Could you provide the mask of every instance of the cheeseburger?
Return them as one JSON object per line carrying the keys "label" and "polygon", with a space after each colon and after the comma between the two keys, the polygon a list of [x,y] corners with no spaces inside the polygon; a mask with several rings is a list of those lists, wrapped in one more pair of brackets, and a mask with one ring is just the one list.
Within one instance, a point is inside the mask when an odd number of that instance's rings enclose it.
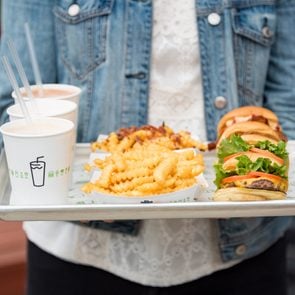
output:
{"label": "cheeseburger", "polygon": [[[247,201],[277,199],[285,199],[288,186],[288,154],[286,150],[286,138],[282,136],[281,129],[277,121],[275,129],[274,124],[275,120],[273,119],[271,124],[266,124],[257,120],[241,121],[237,122],[223,128],[217,143],[217,151],[218,161],[214,167],[216,172],[216,177],[215,182],[217,189],[214,195],[214,201]],[[271,111],[265,109],[265,114],[271,114]],[[273,113],[272,118],[276,118]],[[256,107],[247,107],[253,109]],[[222,118],[221,121],[227,121]],[[261,114],[261,108],[259,108]]]}
{"label": "cheeseburger", "polygon": [[236,123],[225,129],[218,139],[217,143],[217,147],[219,146],[223,139],[228,138],[232,135],[236,134],[241,136],[243,140],[249,143],[254,144],[258,141],[269,141],[273,143],[276,143],[281,140],[285,141],[286,140],[282,133],[277,131],[273,130],[270,126],[260,122],[254,121],[244,122]]}
{"label": "cheeseburger", "polygon": [[238,108],[234,109],[223,116],[220,121],[217,128],[218,137],[223,133],[226,128],[236,123],[252,121],[256,122],[260,122],[270,126],[274,130],[281,133],[281,126],[280,128],[278,117],[271,111],[265,108],[260,107],[256,106],[245,106]]}

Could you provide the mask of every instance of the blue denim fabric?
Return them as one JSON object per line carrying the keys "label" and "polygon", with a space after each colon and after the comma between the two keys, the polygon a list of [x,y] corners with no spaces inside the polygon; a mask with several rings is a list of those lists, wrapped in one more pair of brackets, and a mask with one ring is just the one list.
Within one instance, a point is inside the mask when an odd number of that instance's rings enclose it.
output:
{"label": "blue denim fabric", "polygon": [[[214,140],[216,126],[221,116],[233,108],[244,105],[260,105],[272,109],[278,116],[285,132],[290,139],[295,139],[294,129],[295,125],[295,105],[293,81],[295,77],[295,37],[291,29],[295,24],[295,1],[274,1],[268,0],[246,1],[212,1],[200,0],[195,2],[198,15],[197,19],[199,34],[205,104],[205,113],[207,125],[207,134],[209,139]],[[235,259],[252,257],[265,249],[280,237],[289,225],[291,218],[287,217],[279,218],[236,218],[219,220],[219,244],[223,261]],[[225,96],[229,101],[223,110],[215,108],[214,101],[217,96]],[[212,26],[208,21],[208,15],[214,12],[220,13],[221,21],[218,26]],[[243,253],[238,251],[240,245],[245,246]],[[264,27],[268,28],[266,33]]]}
{"label": "blue denim fabric", "polygon": [[102,221],[96,220],[94,221],[90,221],[86,223],[84,221],[83,223],[74,221],[74,223],[84,226],[89,228],[106,230],[110,231],[119,232],[123,234],[127,234],[129,235],[136,236],[137,235],[140,228],[140,222],[136,220],[124,220],[120,221],[112,222],[110,227],[110,223]]}
{"label": "blue denim fabric", "polygon": [[[29,20],[44,82],[55,82],[73,84],[81,87],[83,91],[80,103],[79,116],[78,141],[88,142],[96,139],[98,133],[106,133],[125,126],[145,124],[147,120],[152,30],[152,0],[42,0],[5,0],[3,7],[3,37],[1,41],[1,54],[7,54],[6,40],[9,36],[15,41],[31,83],[33,78],[24,37],[23,23]],[[295,139],[294,129],[295,125],[295,90],[293,86],[295,79],[295,36],[293,32],[295,25],[295,0],[196,0],[196,25],[198,29],[205,104],[205,112],[208,140],[214,140],[216,135],[216,126],[221,116],[234,107],[251,104],[265,106],[276,112],[289,139]],[[267,248],[282,235],[288,226],[290,217],[278,218],[239,218],[219,220],[219,245],[223,260],[240,259],[251,257]],[[0,124],[7,120],[5,109],[13,102],[9,94],[11,90],[2,69],[0,73]],[[123,222],[106,225],[100,222],[93,223],[97,227],[131,233],[138,225],[137,221],[131,221],[125,226]],[[216,108],[214,103],[217,96],[224,96],[228,102],[223,109]],[[68,7],[75,2],[80,6],[80,13],[76,16],[69,16]],[[207,17],[212,13],[218,13],[222,19],[218,25],[211,25]],[[240,245],[244,246],[245,251],[236,251]]]}

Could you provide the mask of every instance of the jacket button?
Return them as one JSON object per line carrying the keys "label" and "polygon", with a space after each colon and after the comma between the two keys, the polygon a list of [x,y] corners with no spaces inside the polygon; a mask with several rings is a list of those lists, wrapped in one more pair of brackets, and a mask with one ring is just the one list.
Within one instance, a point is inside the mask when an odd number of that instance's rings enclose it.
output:
{"label": "jacket button", "polygon": [[216,108],[221,109],[222,109],[226,106],[227,102],[227,99],[225,97],[221,96],[217,96],[215,99],[215,100],[214,104]]}
{"label": "jacket button", "polygon": [[210,25],[215,26],[219,24],[221,20],[221,18],[219,14],[217,13],[212,13],[208,15],[208,20],[209,24],[212,24]]}
{"label": "jacket button", "polygon": [[241,256],[245,254],[247,249],[246,245],[242,244],[240,245],[236,248],[235,253],[239,256]]}
{"label": "jacket button", "polygon": [[68,10],[68,14],[73,17],[78,15],[80,12],[80,8],[78,4],[73,4],[69,6]]}
{"label": "jacket button", "polygon": [[266,26],[262,28],[262,33],[264,37],[268,38],[272,37],[273,33],[270,29],[270,28]]}

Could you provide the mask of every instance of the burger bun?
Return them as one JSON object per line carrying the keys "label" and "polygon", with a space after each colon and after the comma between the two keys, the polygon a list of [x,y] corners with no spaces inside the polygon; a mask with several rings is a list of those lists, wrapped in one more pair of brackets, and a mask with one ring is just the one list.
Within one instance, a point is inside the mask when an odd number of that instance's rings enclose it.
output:
{"label": "burger bun", "polygon": [[230,188],[225,188],[219,189],[214,193],[213,200],[216,201],[255,201],[276,200],[281,200],[286,198],[286,194],[282,192],[278,191],[265,190],[261,189],[252,189],[236,187],[232,187]]}

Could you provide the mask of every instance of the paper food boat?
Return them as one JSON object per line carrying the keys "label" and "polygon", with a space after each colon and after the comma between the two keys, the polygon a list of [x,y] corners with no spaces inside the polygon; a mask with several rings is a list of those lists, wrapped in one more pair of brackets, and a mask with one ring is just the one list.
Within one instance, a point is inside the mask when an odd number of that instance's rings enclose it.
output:
{"label": "paper food boat", "polygon": [[[107,194],[98,192],[93,192],[87,195],[87,202],[101,204],[127,204],[150,203],[164,203],[187,202],[192,202],[196,201],[209,185],[202,173],[196,177],[197,183],[190,187],[179,190],[173,192],[161,194],[140,196],[128,196]],[[103,152],[99,152],[97,153],[91,153],[89,159],[89,164],[93,164],[93,161],[98,158],[103,159],[110,154]],[[93,170],[90,182],[94,183],[98,179],[100,175],[100,169],[95,169]]]}

